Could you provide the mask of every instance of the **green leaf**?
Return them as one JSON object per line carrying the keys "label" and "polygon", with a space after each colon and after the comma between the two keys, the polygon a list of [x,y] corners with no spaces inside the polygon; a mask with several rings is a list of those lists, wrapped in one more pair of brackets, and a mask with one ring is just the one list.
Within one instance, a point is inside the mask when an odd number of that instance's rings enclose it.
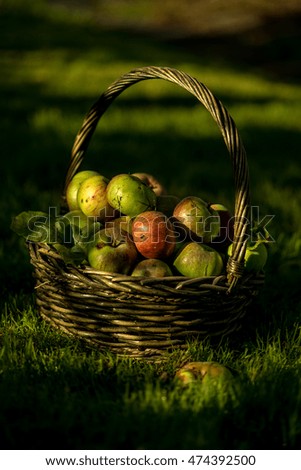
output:
{"label": "green leaf", "polygon": [[11,229],[28,241],[39,243],[56,244],[63,244],[70,248],[73,245],[78,246],[84,252],[89,242],[94,239],[95,234],[103,225],[94,218],[84,218],[79,225],[78,219],[64,216],[51,216],[45,212],[35,211],[24,211],[12,219],[11,225]]}
{"label": "green leaf", "polygon": [[251,231],[252,240],[256,239],[255,240],[255,241],[257,244],[264,243],[268,243],[272,241],[273,240],[270,234],[265,226],[261,226],[260,224],[255,224]]}
{"label": "green leaf", "polygon": [[66,265],[72,265],[79,266],[87,263],[85,252],[77,246],[72,246],[74,247],[68,248],[66,245],[57,243],[53,245],[56,250],[60,255],[64,261]]}
{"label": "green leaf", "polygon": [[96,232],[99,231],[102,225],[96,218],[92,217],[88,217],[78,211],[72,211],[60,218],[57,222],[61,227],[65,227],[62,233],[67,234],[69,229],[74,245],[78,245],[84,248],[90,240],[93,239]]}
{"label": "green leaf", "polygon": [[11,225],[11,229],[19,235],[25,238],[27,241],[47,243],[50,244],[56,243],[61,241],[60,233],[59,233],[55,224],[55,220],[50,218],[48,214],[43,212],[37,211],[24,211],[17,216],[12,219]]}
{"label": "green leaf", "polygon": [[57,239],[61,241],[63,243],[69,246],[74,244],[72,229],[68,220],[67,220],[62,217],[58,217],[60,218],[56,218],[54,223],[56,232],[57,234]]}

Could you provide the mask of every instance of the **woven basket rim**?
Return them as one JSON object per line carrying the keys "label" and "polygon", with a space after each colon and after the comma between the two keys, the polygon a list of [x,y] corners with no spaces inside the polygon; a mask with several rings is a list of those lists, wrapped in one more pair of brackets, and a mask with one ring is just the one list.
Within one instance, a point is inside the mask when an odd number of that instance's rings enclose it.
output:
{"label": "woven basket rim", "polygon": [[[66,264],[63,258],[51,244],[28,241],[27,246],[30,253],[35,257],[39,257],[41,264],[47,266],[49,260],[54,261],[61,271],[67,275],[79,277],[83,276],[83,282],[87,282],[90,278],[93,282],[97,282],[100,278],[109,284],[114,283],[116,289],[121,291],[130,292],[134,286],[141,286],[141,292],[146,292],[156,284],[168,286],[177,293],[192,291],[199,288],[205,289],[207,288],[213,291],[222,292],[230,296],[235,296],[240,291],[248,290],[250,285],[261,285],[265,277],[264,272],[253,272],[245,273],[241,276],[240,283],[236,284],[235,289],[229,289],[229,283],[226,271],[218,275],[205,276],[194,278],[181,275],[176,275],[161,277],[133,276],[130,274],[124,274],[99,270],[88,265],[82,265],[76,266],[73,264]],[[123,287],[128,284],[131,287]],[[46,255],[47,261],[43,260]]]}

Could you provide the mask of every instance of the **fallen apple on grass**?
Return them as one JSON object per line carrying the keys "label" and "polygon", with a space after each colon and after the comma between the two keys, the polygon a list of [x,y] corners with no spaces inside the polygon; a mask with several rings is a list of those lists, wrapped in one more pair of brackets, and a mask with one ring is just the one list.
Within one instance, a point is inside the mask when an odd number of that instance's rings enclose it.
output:
{"label": "fallen apple on grass", "polygon": [[66,200],[69,210],[69,211],[78,210],[79,208],[78,198],[78,194],[79,188],[83,181],[92,176],[100,175],[99,174],[99,173],[95,171],[91,170],[85,170],[75,174],[75,175],[70,182],[67,187],[66,192]]}
{"label": "fallen apple on grass", "polygon": [[154,209],[156,205],[156,195],[154,191],[137,177],[129,174],[118,174],[111,179],[107,188],[107,197],[109,204],[123,215],[134,217],[144,211]]}
{"label": "fallen apple on grass", "polygon": [[222,258],[221,254],[214,249],[206,245],[195,242],[188,242],[180,248],[173,262],[173,266],[177,271],[181,275],[193,278],[211,276],[217,276],[221,274],[224,268],[223,258]]}
{"label": "fallen apple on grass", "polygon": [[184,385],[188,385],[195,382],[200,381],[204,383],[208,380],[212,381],[223,380],[231,380],[233,376],[229,369],[225,366],[217,362],[211,361],[207,361],[201,362],[191,362],[184,365],[184,366],[177,370],[175,377]]}
{"label": "fallen apple on grass", "polygon": [[137,249],[142,256],[149,258],[164,259],[170,257],[174,250],[176,243],[176,237],[171,223],[165,214],[159,211],[152,210],[154,211],[146,211],[141,213],[133,220],[132,229],[132,237]]}
{"label": "fallen apple on grass", "polygon": [[124,231],[124,232],[118,234],[114,228],[105,228],[96,233],[93,241],[89,245],[87,249],[87,253],[89,264],[94,268],[101,271],[114,273],[127,274],[131,271],[138,258],[138,253],[135,246],[128,233]]}
{"label": "fallen apple on grass", "polygon": [[132,272],[132,276],[143,277],[159,277],[157,278],[165,277],[173,275],[172,271],[169,265],[165,262],[159,259],[144,259],[139,262],[134,268]]}
{"label": "fallen apple on grass", "polygon": [[220,218],[218,212],[212,208],[201,198],[194,196],[188,196],[181,200],[174,209],[173,216],[184,226],[189,230],[196,241],[200,241],[204,243],[211,243],[219,233],[220,227]]}

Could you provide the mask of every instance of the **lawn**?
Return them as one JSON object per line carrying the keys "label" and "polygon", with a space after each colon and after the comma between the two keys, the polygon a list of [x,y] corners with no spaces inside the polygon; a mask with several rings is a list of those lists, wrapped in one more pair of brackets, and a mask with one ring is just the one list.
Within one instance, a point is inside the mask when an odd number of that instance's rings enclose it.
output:
{"label": "lawn", "polygon": [[[101,26],[85,11],[80,14],[38,1],[24,7],[21,1],[2,1],[0,15],[0,122],[1,156],[0,325],[0,434],[2,449],[22,449],[27,441],[32,449],[296,449],[301,445],[301,300],[300,293],[301,267],[301,168],[299,154],[301,143],[301,88],[296,78],[283,76],[245,61],[233,61],[233,53],[220,57],[215,47],[201,55],[186,42],[168,40],[157,34],[135,31],[119,25]],[[41,320],[36,309],[34,283],[25,242],[10,230],[11,218],[24,210],[45,210],[59,203],[74,139],[89,108],[113,80],[132,69],[144,65],[170,66],[185,71],[207,85],[226,107],[234,119],[244,142],[248,156],[252,205],[259,208],[259,217],[272,216],[268,228],[274,242],[270,244],[265,286],[246,318],[240,333],[215,345],[208,341],[189,343],[186,351],[173,351],[165,362],[155,364],[115,356],[108,351],[99,351],[57,332]],[[157,80],[137,84],[120,96],[101,120],[87,152],[81,169],[96,169],[110,178],[117,173],[143,171],[159,176],[170,193],[184,196],[190,193],[208,200],[220,201],[233,210],[234,192],[230,160],[219,130],[206,110],[189,94],[177,86]],[[231,369],[234,379],[225,383],[196,383],[185,388],[175,380],[175,371],[186,361],[218,361]],[[277,43],[269,54],[277,60]],[[291,54],[300,54],[291,43]]]}

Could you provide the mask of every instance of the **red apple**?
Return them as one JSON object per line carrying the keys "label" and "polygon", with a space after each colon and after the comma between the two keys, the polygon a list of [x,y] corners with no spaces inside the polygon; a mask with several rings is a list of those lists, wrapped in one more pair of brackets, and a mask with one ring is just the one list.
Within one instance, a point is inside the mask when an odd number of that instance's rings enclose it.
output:
{"label": "red apple", "polygon": [[191,232],[196,237],[201,241],[205,243],[209,243],[218,235],[220,227],[220,218],[216,210],[210,208],[208,204],[201,198],[194,196],[188,196],[181,200],[174,209],[173,216]]}
{"label": "red apple", "polygon": [[173,274],[170,267],[167,263],[162,260],[158,259],[152,259],[148,258],[150,259],[145,259],[139,262],[134,268],[132,272],[132,276],[153,277],[161,277],[172,276]]}
{"label": "red apple", "polygon": [[79,208],[78,199],[77,199],[79,187],[84,180],[92,176],[94,176],[100,174],[95,171],[91,170],[86,170],[76,173],[75,175],[70,182],[67,187],[66,192],[66,199],[69,210],[69,211],[78,210]]}
{"label": "red apple", "polygon": [[138,177],[141,181],[152,189],[157,196],[162,195],[166,193],[166,191],[162,184],[152,175],[148,173],[138,172],[139,173],[134,173],[131,175]]}
{"label": "red apple", "polygon": [[216,276],[222,273],[223,267],[223,259],[220,253],[208,246],[203,244],[192,241],[185,244],[178,252],[172,264],[181,275],[193,278],[208,276]]}
{"label": "red apple", "polygon": [[114,210],[108,202],[107,197],[107,187],[109,180],[105,177],[101,175],[96,175],[88,178],[83,181],[80,186],[78,192],[78,199],[79,207],[86,216],[90,216],[99,218],[99,220],[103,221],[107,218],[113,215]]}
{"label": "red apple", "polygon": [[96,233],[94,240],[89,245],[87,253],[89,264],[94,268],[101,271],[116,273],[127,274],[131,271],[138,258],[138,253],[134,244],[127,232],[118,233],[112,228],[106,228],[108,229],[103,229]]}
{"label": "red apple", "polygon": [[233,242],[234,234],[234,217],[232,217],[230,211],[223,204],[216,203],[210,204],[210,208],[214,210],[219,214],[220,218],[220,230],[217,236],[213,239],[211,244],[214,248],[218,250],[222,250],[226,248]]}
{"label": "red apple", "polygon": [[132,226],[132,237],[138,251],[146,258],[167,258],[173,253],[176,243],[176,237],[171,223],[165,214],[159,211],[145,211],[137,216],[134,220]]}

